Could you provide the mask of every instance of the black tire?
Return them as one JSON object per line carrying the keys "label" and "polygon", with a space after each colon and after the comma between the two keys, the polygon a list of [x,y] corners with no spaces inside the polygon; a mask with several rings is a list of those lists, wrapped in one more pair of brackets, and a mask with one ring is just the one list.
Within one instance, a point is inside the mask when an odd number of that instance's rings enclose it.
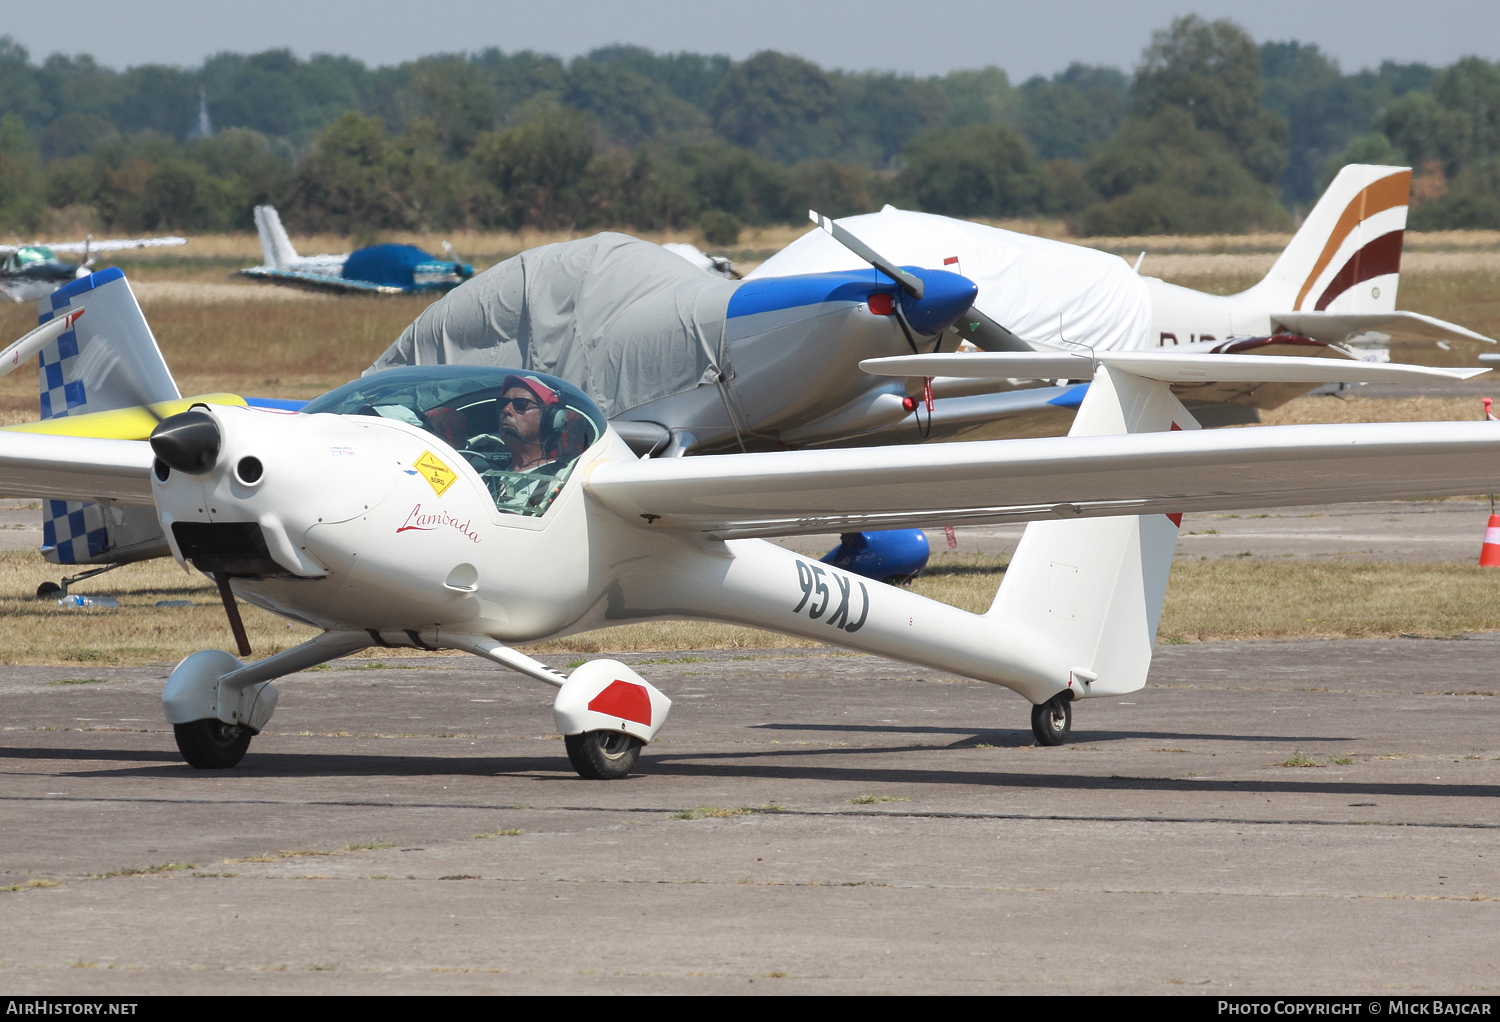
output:
{"label": "black tire", "polygon": [[581,778],[595,780],[612,780],[624,778],[635,768],[643,744],[641,740],[625,733],[606,731],[596,731],[563,737],[570,762]]}
{"label": "black tire", "polygon": [[200,769],[226,769],[236,766],[245,755],[253,734],[248,728],[227,725],[216,719],[204,719],[174,725],[174,733],[178,747],[183,757],[190,766]]}
{"label": "black tire", "polygon": [[37,587],[36,594],[37,598],[41,599],[49,597],[55,594],[63,592],[62,587],[56,583],[49,581],[44,581]]}
{"label": "black tire", "polygon": [[1032,707],[1031,716],[1033,732],[1039,745],[1048,746],[1059,746],[1065,744],[1068,739],[1071,727],[1071,692],[1062,692],[1046,702]]}

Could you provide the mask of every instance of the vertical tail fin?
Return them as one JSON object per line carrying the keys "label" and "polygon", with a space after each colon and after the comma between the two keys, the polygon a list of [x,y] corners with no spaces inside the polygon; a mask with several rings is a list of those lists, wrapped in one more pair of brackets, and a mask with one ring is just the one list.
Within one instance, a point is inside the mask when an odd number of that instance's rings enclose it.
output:
{"label": "vertical tail fin", "polygon": [[[180,398],[180,394],[146,320],[121,270],[112,268],[77,279],[38,302],[40,324],[84,307],[89,312],[39,352],[39,409],[42,420]],[[157,556],[168,553],[154,509],[50,500],[44,502],[42,551],[46,560],[64,564],[105,563]]]}
{"label": "vertical tail fin", "polygon": [[257,206],[254,210],[254,216],[266,266],[285,269],[298,261],[299,257],[281,223],[277,209],[269,206]]}
{"label": "vertical tail fin", "polygon": [[1264,280],[1255,287],[1273,312],[1322,311],[1349,313],[1380,313],[1394,311],[1411,180],[1410,168],[1372,165],[1346,165],[1334,178]]}
{"label": "vertical tail fin", "polygon": [[[1159,515],[1035,522],[1028,525],[988,614],[1027,634],[1061,674],[1067,671],[1075,697],[1124,694],[1145,685],[1181,517]],[[1199,428],[1198,424],[1165,385],[1104,366],[1098,369],[1069,435],[1097,435]]]}

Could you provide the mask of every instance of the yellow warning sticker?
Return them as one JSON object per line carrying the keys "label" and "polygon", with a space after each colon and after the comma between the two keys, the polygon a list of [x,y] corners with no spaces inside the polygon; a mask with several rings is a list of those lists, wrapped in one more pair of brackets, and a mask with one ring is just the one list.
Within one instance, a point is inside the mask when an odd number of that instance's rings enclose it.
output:
{"label": "yellow warning sticker", "polygon": [[414,462],[413,466],[422,477],[427,480],[439,497],[453,484],[457,477],[456,473],[428,450]]}

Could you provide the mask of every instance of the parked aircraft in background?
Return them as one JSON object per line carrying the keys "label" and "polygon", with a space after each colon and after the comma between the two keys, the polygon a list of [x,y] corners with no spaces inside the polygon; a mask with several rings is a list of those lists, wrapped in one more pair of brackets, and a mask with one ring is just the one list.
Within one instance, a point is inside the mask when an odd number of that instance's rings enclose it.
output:
{"label": "parked aircraft in background", "polygon": [[[0,496],[97,502],[153,514],[175,558],[215,577],[241,657],[251,655],[237,600],[323,630],[315,639],[249,664],[220,649],[191,654],[172,671],[161,698],[183,759],[197,768],[232,768],[272,717],[279,695],[270,681],[373,645],[466,651],[556,688],[553,712],[572,766],[586,779],[623,778],[665,722],[672,700],[619,661],[593,660],[564,676],[514,649],[516,645],[623,623],[675,619],[719,621],[775,630],[1006,686],[1031,702],[1031,729],[1043,746],[1067,740],[1074,700],[1127,694],[1144,686],[1182,512],[1447,495],[1500,489],[1500,424],[1473,422],[1313,425],[1205,432],[1171,391],[1172,381],[1460,381],[1474,372],[1330,359],[1104,352],[912,355],[865,362],[869,369],[902,377],[961,372],[1003,378],[1063,375],[1094,380],[1067,437],[856,450],[784,451],[684,459],[640,459],[589,394],[559,377],[518,366],[437,364],[398,368],[357,379],[310,402],[303,414],[208,403],[162,418],[147,442],[92,436],[83,416],[37,431],[0,431]],[[763,538],[852,529],[954,524],[1030,522],[989,611],[979,616],[797,556]],[[951,272],[892,268],[907,298],[870,273],[831,274],[765,289],[741,318],[796,311],[795,294],[859,305],[831,327],[870,340],[854,320],[889,326],[884,302],[900,302],[912,329],[940,334],[972,302],[973,284]],[[56,303],[57,338],[106,307],[82,289]]]}
{"label": "parked aircraft in background", "polygon": [[[186,238],[175,236],[129,239],[109,239],[98,241],[89,236],[85,241],[55,244],[32,243],[0,246],[0,294],[18,303],[42,298],[56,289],[88,273],[97,253],[143,248],[180,246],[188,243]],[[58,258],[59,253],[80,253],[83,257],[79,263],[70,263]]]}
{"label": "parked aircraft in background", "polygon": [[337,255],[300,256],[292,245],[274,207],[257,206],[254,215],[264,260],[263,265],[238,271],[242,275],[268,282],[336,292],[392,294],[449,290],[473,276],[473,267],[454,257],[450,246],[444,243],[450,259],[442,260],[410,244],[380,244]]}
{"label": "parked aircraft in background", "polygon": [[[1496,343],[1491,339],[1441,319],[1395,308],[1411,174],[1408,168],[1351,164],[1340,171],[1264,279],[1242,293],[1219,297],[1138,274],[1121,258],[1093,249],[943,217],[893,209],[844,219],[837,223],[891,260],[904,264],[948,267],[974,280],[980,291],[974,307],[1007,328],[1009,350],[1181,350],[1387,359],[1390,341]],[[1016,435],[1007,414],[1015,381],[938,380],[930,384],[936,403],[930,428],[915,415],[872,436],[872,442],[912,441],[927,433],[936,438]],[[1206,384],[1177,393],[1206,426],[1258,421],[1258,410],[1274,408],[1311,388],[1298,384],[1250,387],[1229,383]],[[864,261],[825,231],[812,231],[749,272],[746,280],[852,269]]]}

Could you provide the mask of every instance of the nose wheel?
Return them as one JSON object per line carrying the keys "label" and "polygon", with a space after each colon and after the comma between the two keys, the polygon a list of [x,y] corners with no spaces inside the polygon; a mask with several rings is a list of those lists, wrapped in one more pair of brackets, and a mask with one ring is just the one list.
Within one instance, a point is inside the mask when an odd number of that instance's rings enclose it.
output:
{"label": "nose wheel", "polygon": [[237,765],[245,755],[254,733],[248,728],[225,724],[216,719],[205,719],[174,725],[174,735],[181,754],[190,766],[200,769],[226,769]]}
{"label": "nose wheel", "polygon": [[1038,744],[1045,746],[1060,746],[1068,740],[1071,726],[1071,692],[1064,691],[1044,703],[1032,707],[1031,716],[1032,728]]}
{"label": "nose wheel", "polygon": [[566,750],[570,761],[577,773],[584,779],[609,780],[624,778],[635,768],[643,742],[633,736],[619,732],[594,731],[564,736]]}

